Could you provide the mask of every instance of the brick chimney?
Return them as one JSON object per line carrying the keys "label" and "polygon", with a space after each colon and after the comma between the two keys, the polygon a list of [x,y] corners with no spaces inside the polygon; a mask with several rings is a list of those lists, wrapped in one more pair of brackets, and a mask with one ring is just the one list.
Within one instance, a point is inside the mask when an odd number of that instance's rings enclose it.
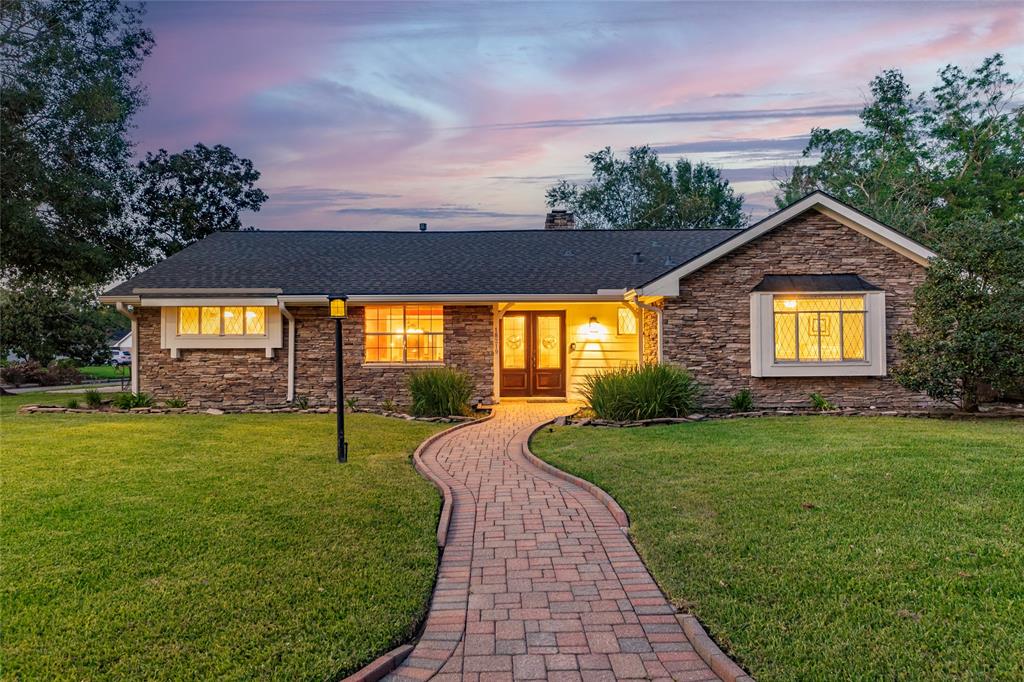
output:
{"label": "brick chimney", "polygon": [[558,209],[550,211],[546,216],[544,230],[573,230],[575,226],[573,214],[563,209]]}

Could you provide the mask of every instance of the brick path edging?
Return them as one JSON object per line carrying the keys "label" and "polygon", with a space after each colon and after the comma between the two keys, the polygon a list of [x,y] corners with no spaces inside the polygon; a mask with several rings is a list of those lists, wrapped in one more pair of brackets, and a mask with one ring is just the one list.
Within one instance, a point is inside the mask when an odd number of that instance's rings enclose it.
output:
{"label": "brick path edging", "polygon": [[[754,678],[748,674],[726,654],[720,648],[708,634],[697,618],[690,614],[677,613],[675,617],[683,629],[694,649],[715,673],[725,682],[754,682]],[[552,475],[585,489],[601,501],[628,535],[629,520],[625,512],[612,496],[599,487],[590,482],[563,471],[539,458],[531,451],[529,446],[534,434],[555,421],[551,420],[533,428],[522,444],[523,455],[534,465]]]}
{"label": "brick path edging", "polygon": [[522,444],[522,453],[530,463],[547,473],[567,482],[571,483],[589,492],[601,502],[608,510],[621,528],[627,529],[629,525],[628,515],[614,499],[613,497],[599,487],[592,483],[568,473],[552,465],[537,457],[530,449],[529,445],[535,433],[553,422],[549,421],[537,426],[530,431]]}
{"label": "brick path edging", "polygon": [[446,546],[453,505],[452,492],[447,483],[437,476],[423,463],[422,458],[423,453],[438,440],[460,429],[483,423],[493,418],[493,413],[485,417],[468,422],[464,422],[438,432],[425,439],[415,450],[412,456],[413,462],[417,471],[437,488],[443,497],[442,507],[437,530],[437,545],[441,548]]}
{"label": "brick path edging", "polygon": [[[452,493],[450,487],[442,480],[434,475],[422,461],[422,455],[433,443],[459,429],[478,424],[491,419],[494,415],[489,415],[483,418],[461,423],[433,434],[420,443],[414,451],[412,457],[414,466],[419,473],[438,489],[443,498],[437,533],[437,546],[443,550],[447,540],[447,534],[450,523],[452,506]],[[343,679],[342,682],[376,682],[395,670],[407,658],[414,648],[411,643],[401,645],[379,657],[351,675]]]}

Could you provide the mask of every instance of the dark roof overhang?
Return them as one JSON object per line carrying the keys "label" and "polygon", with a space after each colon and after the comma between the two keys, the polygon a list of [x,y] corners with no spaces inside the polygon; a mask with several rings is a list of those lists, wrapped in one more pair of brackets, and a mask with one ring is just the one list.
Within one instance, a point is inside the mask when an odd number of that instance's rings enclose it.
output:
{"label": "dark roof overhang", "polygon": [[829,275],[766,275],[751,291],[758,292],[811,293],[818,292],[854,292],[877,291],[881,289],[855,274],[831,274]]}

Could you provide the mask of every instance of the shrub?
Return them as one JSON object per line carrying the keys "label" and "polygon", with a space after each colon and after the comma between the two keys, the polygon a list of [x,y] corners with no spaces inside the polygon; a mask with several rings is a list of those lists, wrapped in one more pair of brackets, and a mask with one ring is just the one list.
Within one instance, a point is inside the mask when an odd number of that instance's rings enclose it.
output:
{"label": "shrub", "polygon": [[24,384],[43,383],[42,377],[46,373],[46,369],[39,363],[31,360],[22,362],[12,362],[0,369],[0,378],[5,382],[18,386]]}
{"label": "shrub", "polygon": [[424,370],[412,374],[408,382],[412,398],[412,414],[419,416],[444,416],[469,414],[469,402],[473,389],[473,381],[469,374],[453,368],[443,367]]}
{"label": "shrub", "polygon": [[831,411],[836,409],[836,406],[831,402],[818,393],[811,393],[810,398],[813,408],[818,411]]}
{"label": "shrub", "polygon": [[397,406],[396,402],[392,399],[389,398],[381,401],[380,406],[383,411],[388,412],[393,412],[397,410]]}
{"label": "shrub", "polygon": [[590,407],[599,418],[621,421],[684,416],[696,409],[700,393],[699,385],[687,370],[670,365],[650,365],[645,367],[612,371],[591,375],[586,378],[582,392]]}
{"label": "shrub", "polygon": [[102,395],[97,389],[90,389],[84,392],[84,398],[85,402],[89,407],[96,408],[100,407],[102,403]]}
{"label": "shrub", "polygon": [[141,407],[152,407],[153,401],[149,394],[143,393],[134,394],[125,392],[116,394],[111,402],[113,406],[119,409],[131,409]]}
{"label": "shrub", "polygon": [[348,398],[344,401],[347,408],[350,412],[354,412],[358,405],[358,398]]}
{"label": "shrub", "polygon": [[753,399],[751,390],[748,388],[744,388],[736,394],[731,397],[730,402],[731,409],[735,412],[748,412],[754,409]]}
{"label": "shrub", "polygon": [[47,385],[76,384],[80,383],[85,380],[85,376],[74,364],[67,361],[60,361],[50,365],[42,375],[40,383]]}
{"label": "shrub", "polygon": [[292,405],[297,408],[303,410],[308,409],[309,403],[308,398],[303,396],[301,397],[295,397],[292,401]]}
{"label": "shrub", "polygon": [[182,399],[178,398],[169,398],[164,400],[165,406],[169,408],[182,408],[186,407],[186,401]]}
{"label": "shrub", "polygon": [[66,403],[66,407],[70,409],[77,409],[79,406],[79,402],[77,398],[70,398]]}

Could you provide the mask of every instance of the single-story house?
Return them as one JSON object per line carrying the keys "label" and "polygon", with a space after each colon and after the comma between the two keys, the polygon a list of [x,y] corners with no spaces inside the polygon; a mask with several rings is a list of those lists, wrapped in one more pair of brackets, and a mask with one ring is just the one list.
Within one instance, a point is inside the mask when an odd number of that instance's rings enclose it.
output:
{"label": "single-story house", "polygon": [[128,332],[127,334],[117,336],[112,339],[109,345],[112,351],[130,352],[132,349],[132,332]]}
{"label": "single-story house", "polygon": [[912,297],[934,252],[825,193],[816,192],[743,230],[571,231],[571,215],[551,214],[544,230],[490,231],[255,231],[216,233],[106,292],[101,300],[115,305],[133,321],[133,390],[188,400],[191,405],[238,409],[283,406],[299,398],[312,406],[335,404],[333,321],[328,316],[328,296],[348,295],[343,351],[346,395],[367,406],[408,401],[407,378],[420,368],[443,365],[458,367],[473,376],[476,401],[495,402],[514,397],[576,398],[587,374],[650,363],[671,363],[689,368],[704,388],[707,408],[724,407],[740,389],[751,388],[757,406],[806,405],[812,391],[846,407],[914,407],[928,400],[895,384],[888,373],[896,358],[894,334],[911,322]]}

